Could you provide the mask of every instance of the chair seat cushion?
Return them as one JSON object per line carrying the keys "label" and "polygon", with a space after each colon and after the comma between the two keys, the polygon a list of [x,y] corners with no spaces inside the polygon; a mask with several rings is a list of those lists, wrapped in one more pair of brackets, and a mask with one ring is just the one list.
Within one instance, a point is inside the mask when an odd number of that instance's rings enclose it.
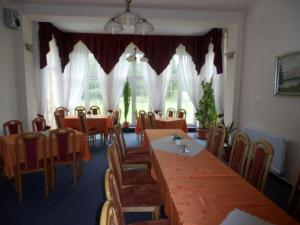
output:
{"label": "chair seat cushion", "polygon": [[131,148],[127,148],[126,153],[127,154],[148,154],[150,153],[148,148],[142,147],[129,147]]}
{"label": "chair seat cushion", "polygon": [[140,170],[126,170],[122,172],[122,178],[123,184],[124,186],[129,185],[137,185],[152,184],[156,184],[155,180],[152,177],[150,171]]}
{"label": "chair seat cushion", "polygon": [[162,219],[158,220],[152,220],[139,222],[130,224],[131,225],[168,225],[170,224],[168,219]]}
{"label": "chair seat cushion", "polygon": [[159,191],[159,189],[157,185],[149,184],[141,186],[137,186],[123,187],[121,193],[121,198],[122,206],[125,207],[152,207],[161,206],[163,205],[163,201]]}
{"label": "chair seat cushion", "polygon": [[130,155],[126,155],[124,159],[123,157],[123,163],[126,164],[151,164],[150,156],[147,154],[128,154]]}

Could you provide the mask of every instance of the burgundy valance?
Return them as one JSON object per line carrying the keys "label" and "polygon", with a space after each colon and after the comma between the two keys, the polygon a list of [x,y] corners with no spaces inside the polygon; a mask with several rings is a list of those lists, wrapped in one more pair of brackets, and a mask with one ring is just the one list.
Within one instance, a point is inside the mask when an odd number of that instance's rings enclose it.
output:
{"label": "burgundy valance", "polygon": [[215,56],[214,63],[217,69],[217,73],[222,73],[222,51],[221,47],[222,37],[222,30],[217,28],[213,29],[203,36],[183,36],[139,35],[118,35],[104,34],[82,33],[76,33],[62,32],[50,23],[40,22],[39,25],[40,52],[40,69],[44,68],[47,64],[46,56],[49,51],[49,43],[54,35],[59,51],[59,55],[61,59],[62,71],[69,61],[69,55],[73,50],[74,45],[79,41],[82,41],[89,49],[93,53],[95,58],[107,74],[109,74],[127,47],[132,41],[145,55],[148,59],[151,66],[156,72],[159,75],[166,68],[180,43],[186,47],[186,51],[191,55],[196,66],[198,74],[205,61],[205,56],[208,51],[208,46],[210,41],[213,43]]}

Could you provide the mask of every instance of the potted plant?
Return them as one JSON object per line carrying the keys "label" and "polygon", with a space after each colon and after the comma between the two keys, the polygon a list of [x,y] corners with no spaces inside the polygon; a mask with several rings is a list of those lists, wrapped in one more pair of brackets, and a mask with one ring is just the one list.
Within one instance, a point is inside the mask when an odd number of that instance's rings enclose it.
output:
{"label": "potted plant", "polygon": [[200,127],[198,129],[198,138],[202,139],[206,139],[209,127],[216,123],[218,119],[218,116],[215,105],[214,93],[212,85],[212,79],[209,81],[202,81],[201,85],[203,90],[203,95],[199,102],[198,106],[196,109],[195,117],[199,122]]}
{"label": "potted plant", "polygon": [[125,120],[123,124],[124,129],[125,128],[129,128],[129,121],[128,123],[127,118],[129,110],[131,94],[131,90],[130,85],[128,79],[125,83],[124,90],[123,89],[124,105],[124,114]]}
{"label": "potted plant", "polygon": [[233,121],[227,125],[226,126],[223,119],[220,123],[224,125],[226,129],[226,133],[224,141],[224,160],[229,161],[229,159],[231,151],[232,146],[231,145],[231,140],[230,142],[232,132],[237,128],[234,127],[234,123]]}

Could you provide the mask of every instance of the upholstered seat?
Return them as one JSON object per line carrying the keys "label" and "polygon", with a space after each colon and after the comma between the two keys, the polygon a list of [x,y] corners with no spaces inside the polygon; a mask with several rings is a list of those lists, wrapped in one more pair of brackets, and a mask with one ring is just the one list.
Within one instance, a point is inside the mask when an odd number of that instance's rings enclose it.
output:
{"label": "upholstered seat", "polygon": [[139,222],[135,223],[131,223],[130,225],[169,225],[169,220],[167,219],[161,219],[159,220],[152,220]]}
{"label": "upholstered seat", "polygon": [[108,158],[108,162],[110,169],[111,169],[115,172],[116,178],[117,179],[119,179],[122,186],[137,185],[152,184],[156,184],[155,180],[152,177],[150,171],[146,170],[123,170],[122,164],[120,162],[119,158],[117,154],[116,143],[113,142],[108,148],[108,155],[107,153]]}
{"label": "upholstered seat", "polygon": [[151,212],[156,216],[154,216],[157,220],[159,217],[159,210],[163,203],[162,197],[161,197],[158,186],[151,184],[135,186],[124,187],[120,184],[120,180],[116,179],[114,173],[111,169],[107,169],[105,176],[105,191],[107,200],[112,200],[116,202],[116,204],[120,204],[120,210],[127,212]]}

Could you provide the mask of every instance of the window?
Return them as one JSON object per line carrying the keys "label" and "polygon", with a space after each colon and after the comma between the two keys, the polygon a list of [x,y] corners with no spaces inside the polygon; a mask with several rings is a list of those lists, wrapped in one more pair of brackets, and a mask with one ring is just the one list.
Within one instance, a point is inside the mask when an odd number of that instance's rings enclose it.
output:
{"label": "window", "polygon": [[84,105],[87,109],[91,106],[95,105],[100,107],[101,114],[105,113],[104,112],[104,107],[101,94],[100,93],[100,86],[99,79],[97,75],[97,65],[98,63],[94,57],[92,53],[90,53],[89,56],[89,61],[88,74],[86,78],[85,88],[82,95],[79,105]]}
{"label": "window", "polygon": [[183,82],[182,78],[179,73],[178,64],[178,57],[176,54],[171,61],[172,71],[171,79],[167,93],[165,101],[165,113],[168,108],[173,108],[178,109],[182,108],[186,110],[187,112],[186,118],[187,124],[194,125],[195,123],[194,112],[195,114],[195,109],[190,99],[185,86]]}
{"label": "window", "polygon": [[[142,78],[142,71],[140,62],[137,59],[137,62],[131,62],[129,66],[128,76],[128,80],[130,84],[131,92],[131,100],[130,107],[127,119],[130,124],[135,124],[136,120],[135,119],[135,110],[144,110],[147,112],[149,109],[149,98],[146,92],[144,81]],[[121,120],[121,121],[125,121],[124,114],[124,104],[123,95],[120,99],[120,103],[119,105],[122,111]],[[140,56],[138,54],[138,59],[139,59]]]}

